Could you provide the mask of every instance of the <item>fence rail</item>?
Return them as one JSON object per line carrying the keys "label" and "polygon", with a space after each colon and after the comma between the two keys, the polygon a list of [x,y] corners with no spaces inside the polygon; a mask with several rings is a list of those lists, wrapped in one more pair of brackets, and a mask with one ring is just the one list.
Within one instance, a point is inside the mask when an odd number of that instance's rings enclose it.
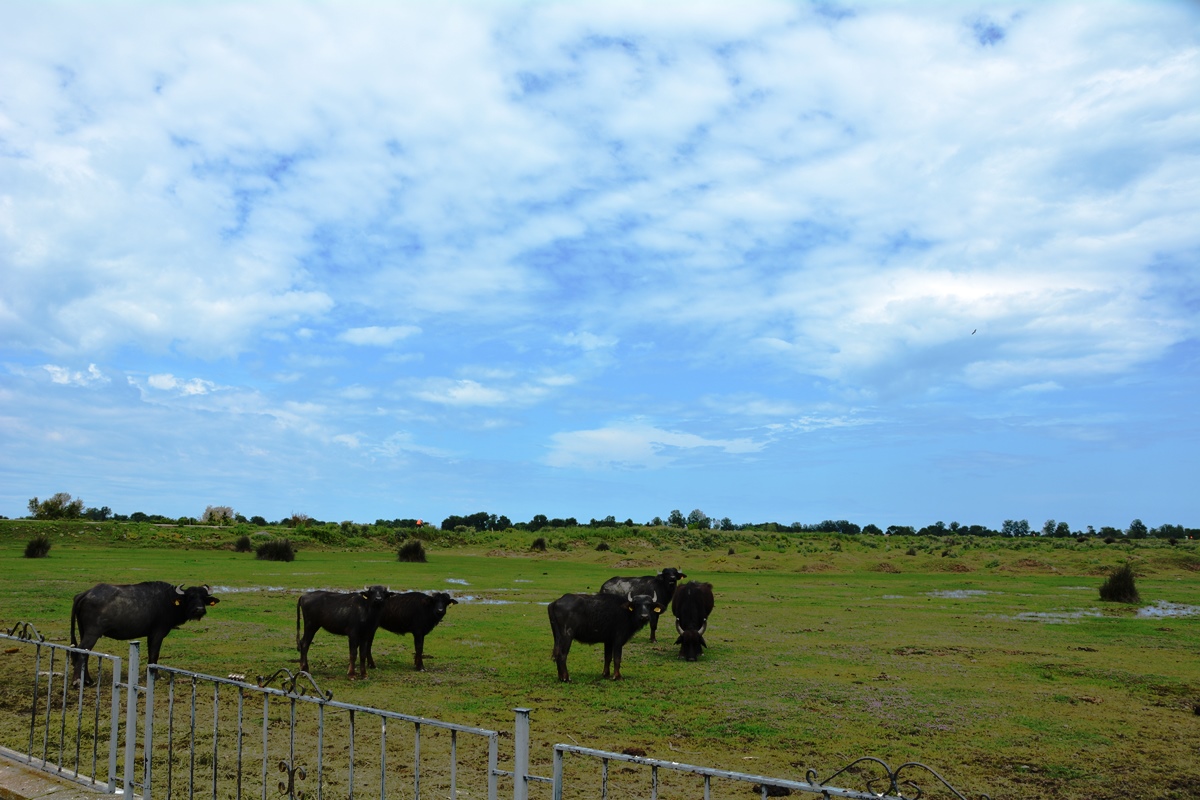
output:
{"label": "fence rail", "polygon": [[[385,797],[498,798],[499,778],[512,779],[513,800],[528,800],[530,785],[549,785],[553,800],[580,798],[695,796],[696,781],[702,782],[704,800],[712,800],[714,784],[752,784],[762,798],[797,792],[853,800],[913,800],[927,793],[907,775],[921,773],[954,797],[967,800],[933,769],[912,761],[893,769],[877,758],[859,758],[821,782],[811,769],[802,781],[768,777],[563,744],[553,747],[553,776],[530,774],[530,709],[515,708],[512,769],[500,769],[498,731],[335,701],[308,673],[283,669],[249,683],[244,675],[221,677],[147,664],[145,683],[140,685],[140,643],[131,641],[124,683],[121,658],[48,642],[25,622],[0,636],[14,643],[0,662],[1,745],[24,763],[109,793],[141,796],[142,800],[196,798],[322,800],[326,798]],[[70,664],[76,657],[100,657],[95,686],[70,685]],[[832,786],[829,782],[841,776],[863,782],[863,791]],[[591,774],[567,777],[566,756]],[[613,761],[625,765],[618,777],[609,773]],[[7,721],[13,710],[23,722],[15,726]],[[124,752],[122,773],[118,774],[118,753]]]}

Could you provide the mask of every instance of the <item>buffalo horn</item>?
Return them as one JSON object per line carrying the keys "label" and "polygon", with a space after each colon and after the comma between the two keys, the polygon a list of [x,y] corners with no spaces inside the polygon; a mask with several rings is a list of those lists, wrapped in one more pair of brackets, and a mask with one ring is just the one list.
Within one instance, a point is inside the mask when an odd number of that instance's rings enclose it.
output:
{"label": "buffalo horn", "polygon": [[183,584],[180,584],[174,587],[177,594],[181,595],[185,594],[184,590],[183,589]]}
{"label": "buffalo horn", "polygon": [[678,633],[682,635],[683,631],[682,627],[678,618],[675,618],[675,625]]}
{"label": "buffalo horn", "polygon": [[627,598],[628,602],[632,602],[632,595],[631,590],[627,592]]}
{"label": "buffalo horn", "polygon": [[705,632],[707,627],[707,619],[705,618],[702,622],[701,626],[699,630],[699,633],[702,637]]}

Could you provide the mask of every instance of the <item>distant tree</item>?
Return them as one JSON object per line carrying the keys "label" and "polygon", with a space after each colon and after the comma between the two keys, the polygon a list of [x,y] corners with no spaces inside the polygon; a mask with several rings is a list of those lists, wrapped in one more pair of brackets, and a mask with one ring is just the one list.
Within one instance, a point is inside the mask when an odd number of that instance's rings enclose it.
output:
{"label": "distant tree", "polygon": [[1064,521],[1059,521],[1055,527],[1054,536],[1060,538],[1066,538],[1071,536],[1071,532],[1069,524]]}
{"label": "distant tree", "polygon": [[689,512],[687,519],[687,527],[705,530],[711,528],[711,520],[701,509],[697,508]]}
{"label": "distant tree", "polygon": [[681,511],[677,509],[673,509],[670,513],[667,520],[667,524],[672,527],[686,527],[686,521]]}
{"label": "distant tree", "polygon": [[37,519],[79,519],[84,511],[84,503],[82,499],[73,499],[69,493],[60,492],[42,502],[36,497],[31,498],[28,503],[28,508],[32,516]]}
{"label": "distant tree", "polygon": [[103,521],[107,520],[113,516],[110,508],[106,506],[98,509],[91,506],[85,510],[83,516],[87,519],[93,521]]}
{"label": "distant tree", "polygon": [[735,529],[734,523],[732,521],[727,515],[720,520],[719,525],[720,530],[725,531],[731,531]]}
{"label": "distant tree", "polygon": [[873,524],[868,524],[862,528],[862,533],[866,534],[875,535],[881,535],[883,532],[879,527]]}
{"label": "distant tree", "polygon": [[886,531],[886,535],[915,535],[916,532],[912,526],[908,526],[890,525]]}
{"label": "distant tree", "polygon": [[218,506],[208,505],[202,515],[200,519],[202,523],[212,525],[224,525],[233,524],[235,517],[235,512],[230,506]]}
{"label": "distant tree", "polygon": [[528,524],[528,529],[531,531],[537,531],[547,526],[549,521],[546,515],[542,514],[538,514],[533,516],[533,517]]}
{"label": "distant tree", "polygon": [[1030,527],[1028,521],[1023,519],[1018,521],[1009,519],[1004,521],[1001,531],[1003,535],[1014,537],[1030,535]]}
{"label": "distant tree", "polygon": [[653,519],[648,522],[648,526],[660,527],[664,525],[662,518],[656,515]]}
{"label": "distant tree", "polygon": [[1057,525],[1056,521],[1053,519],[1047,519],[1042,527],[1041,535],[1043,536],[1050,537],[1054,535]]}
{"label": "distant tree", "polygon": [[512,527],[512,522],[506,515],[500,515],[495,518],[495,527],[492,529],[501,531],[506,530]]}
{"label": "distant tree", "polygon": [[1148,537],[1148,530],[1146,525],[1139,519],[1134,519],[1131,523],[1127,531],[1127,535],[1131,538],[1136,539],[1142,539]]}
{"label": "distant tree", "polygon": [[267,522],[264,517],[256,515],[249,519],[249,523],[256,526],[267,526]]}

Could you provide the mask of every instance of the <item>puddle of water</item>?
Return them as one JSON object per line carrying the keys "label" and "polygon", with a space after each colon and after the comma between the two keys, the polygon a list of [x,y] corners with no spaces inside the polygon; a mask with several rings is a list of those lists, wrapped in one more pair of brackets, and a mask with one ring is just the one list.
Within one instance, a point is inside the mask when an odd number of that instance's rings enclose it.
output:
{"label": "puddle of water", "polygon": [[988,595],[994,593],[984,590],[944,590],[940,591],[927,592],[926,594],[933,597],[952,599],[963,599],[972,597]]}
{"label": "puddle of water", "polygon": [[495,605],[504,605],[513,604],[513,601],[487,598],[482,598],[471,595],[459,595],[456,599],[459,603],[466,604]]}
{"label": "puddle of water", "polygon": [[464,579],[451,578],[447,578],[444,582],[459,585],[469,585],[468,581]]}
{"label": "puddle of water", "polygon": [[1200,615],[1200,606],[1178,604],[1159,600],[1152,606],[1144,607],[1138,610],[1137,616],[1141,618],[1158,618],[1195,616]]}
{"label": "puddle of water", "polygon": [[1099,611],[1094,609],[1069,612],[1022,612],[1010,618],[1022,621],[1038,621],[1053,624],[1072,624],[1083,618],[1094,617],[1100,617],[1104,615]]}
{"label": "puddle of water", "polygon": [[887,600],[904,599],[904,595],[885,595],[881,598]]}

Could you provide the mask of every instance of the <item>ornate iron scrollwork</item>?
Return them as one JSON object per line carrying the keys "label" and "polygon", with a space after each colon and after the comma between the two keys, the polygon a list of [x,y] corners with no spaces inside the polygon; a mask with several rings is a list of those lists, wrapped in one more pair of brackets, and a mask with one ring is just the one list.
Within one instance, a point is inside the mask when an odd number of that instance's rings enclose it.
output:
{"label": "ornate iron scrollwork", "polygon": [[[890,796],[916,800],[922,796],[923,790],[914,780],[901,778],[901,771],[917,769],[923,770],[931,775],[959,800],[969,800],[966,796],[959,792],[935,770],[920,762],[905,762],[893,770],[887,763],[878,758],[868,756],[857,759],[831,775],[824,781],[819,781],[815,770],[809,769],[806,774],[806,781],[823,787],[838,776],[865,762],[876,765],[884,771],[884,776],[865,779],[866,790],[878,797]],[[887,788],[880,793],[874,786],[887,782]],[[987,794],[980,794],[981,800],[991,800]],[[904,794],[911,789],[915,794]]]}
{"label": "ornate iron scrollwork", "polygon": [[31,641],[41,643],[46,641],[44,636],[38,632],[32,624],[27,622],[18,622],[11,630],[7,631],[7,635],[11,636],[23,641]]}
{"label": "ornate iron scrollwork", "polygon": [[308,792],[296,792],[295,779],[305,780],[306,776],[306,769],[300,765],[293,766],[283,759],[279,763],[279,771],[287,775],[287,781],[280,780],[278,784],[279,794],[291,800],[308,800],[309,796]]}
{"label": "ornate iron scrollwork", "polygon": [[[332,691],[322,690],[309,673],[302,671],[294,674],[288,668],[281,668],[269,676],[257,676],[257,685],[261,688],[265,688],[278,679],[279,683],[278,688],[287,694],[297,696],[305,696],[311,693],[326,700],[332,700],[333,695]],[[308,685],[304,685],[301,681],[307,681]]]}

